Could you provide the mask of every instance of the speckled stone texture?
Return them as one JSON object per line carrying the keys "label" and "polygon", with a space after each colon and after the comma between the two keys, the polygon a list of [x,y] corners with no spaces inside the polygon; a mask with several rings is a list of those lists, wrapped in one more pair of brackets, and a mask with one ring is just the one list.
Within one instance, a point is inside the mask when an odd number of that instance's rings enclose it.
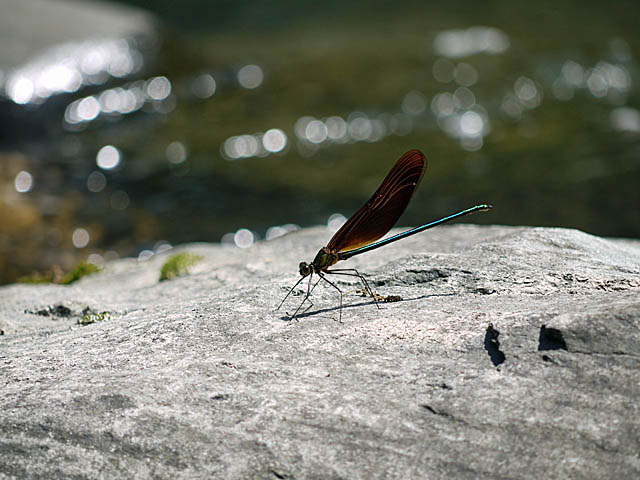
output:
{"label": "speckled stone texture", "polygon": [[[331,235],[322,228],[303,230],[244,250],[208,244],[185,245],[144,262],[127,259],[108,264],[105,271],[68,286],[9,286],[0,288],[0,433],[0,478],[94,479],[101,478],[361,479],[640,478],[640,241],[603,239],[570,229],[457,225],[440,227],[343,263],[364,273],[375,293],[402,297],[402,301],[377,305],[354,291],[360,287],[354,278],[330,277],[346,294],[340,323],[337,291],[321,284],[312,292],[313,306],[295,321],[286,316],[301,302],[306,284],[302,283],[279,312],[273,310],[298,278],[297,263],[310,260]],[[158,282],[162,262],[179,250],[204,256],[186,277]],[[85,314],[109,313],[87,327],[78,324]]]}

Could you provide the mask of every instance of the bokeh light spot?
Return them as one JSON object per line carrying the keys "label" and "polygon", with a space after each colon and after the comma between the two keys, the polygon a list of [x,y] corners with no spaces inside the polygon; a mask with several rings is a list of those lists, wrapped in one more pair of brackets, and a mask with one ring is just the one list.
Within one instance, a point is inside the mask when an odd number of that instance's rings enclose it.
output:
{"label": "bokeh light spot", "polygon": [[91,253],[87,258],[87,262],[100,267],[104,265],[105,264],[105,260],[103,256],[98,253]]}
{"label": "bokeh light spot", "polygon": [[473,111],[466,111],[461,117],[460,122],[460,126],[461,132],[463,136],[468,136],[475,137],[481,135],[484,127],[484,122],[481,116],[477,113]]}
{"label": "bokeh light spot", "polygon": [[150,259],[154,256],[154,252],[152,250],[146,249],[141,251],[138,255],[137,260],[140,262],[148,261]]}
{"label": "bokeh light spot", "polygon": [[270,129],[263,135],[262,140],[263,145],[266,151],[273,153],[279,152],[283,150],[287,143],[287,137],[283,131],[279,129]]}
{"label": "bokeh light spot", "polygon": [[521,104],[527,108],[532,109],[540,105],[542,98],[542,93],[533,80],[523,76],[517,79],[514,85],[514,91]]}
{"label": "bokeh light spot", "polygon": [[87,181],[87,189],[92,192],[95,193],[102,191],[106,186],[107,182],[106,178],[104,174],[98,171],[94,171],[89,174]]}
{"label": "bokeh light spot", "polygon": [[579,64],[572,60],[568,60],[562,65],[561,71],[562,75],[568,84],[578,88],[584,86],[585,80],[585,72],[583,67]]}
{"label": "bokeh light spot", "polygon": [[345,216],[339,213],[334,213],[328,217],[327,228],[330,232],[336,232],[347,220]]}
{"label": "bokeh light spot", "polygon": [[423,94],[417,91],[411,91],[406,94],[402,102],[402,109],[405,113],[415,115],[420,114],[424,112],[426,108],[426,102],[425,98]]}
{"label": "bokeh light spot", "polygon": [[5,89],[8,97],[18,104],[39,103],[55,94],[75,92],[84,85],[96,85],[107,82],[111,76],[121,78],[142,68],[143,60],[141,52],[135,49],[128,41],[120,39],[88,40],[77,42],[55,43],[37,55],[28,59],[16,69],[9,72]]}
{"label": "bokeh light spot", "polygon": [[121,160],[120,151],[115,147],[111,145],[106,145],[100,149],[96,157],[96,162],[97,166],[105,170],[109,170],[114,168],[118,166]]}
{"label": "bokeh light spot", "polygon": [[90,121],[94,119],[99,115],[100,111],[100,105],[98,101],[95,97],[91,96],[85,98],[80,101],[77,107],[77,115],[81,121]]}
{"label": "bokeh light spot", "polygon": [[146,88],[147,95],[153,100],[160,101],[164,100],[170,95],[171,91],[171,82],[164,76],[160,76],[152,78],[148,82]]}
{"label": "bokeh light spot", "polygon": [[369,138],[372,132],[372,126],[371,121],[365,114],[358,112],[354,112],[349,116],[348,123],[348,133],[352,140],[357,141],[363,141]]}
{"label": "bokeh light spot", "polygon": [[451,58],[458,58],[468,56],[479,53],[498,54],[505,52],[509,48],[510,44],[509,37],[502,31],[496,28],[483,26],[476,26],[461,30],[449,30],[438,33],[434,38],[433,47],[436,54]]}
{"label": "bokeh light spot", "polygon": [[295,123],[294,128],[294,132],[296,136],[300,139],[306,139],[306,128],[309,123],[316,119],[313,117],[307,116],[303,116],[298,119]]}
{"label": "bokeh light spot", "polygon": [[503,98],[501,104],[501,109],[505,114],[514,119],[518,119],[521,117],[523,109],[515,94],[507,93]]}
{"label": "bokeh light spot", "polygon": [[79,227],[74,230],[72,236],[72,242],[75,248],[85,248],[89,244],[90,240],[90,236],[89,232],[85,229]]}
{"label": "bokeh light spot", "polygon": [[332,116],[326,119],[325,124],[327,128],[327,134],[328,138],[334,141],[339,141],[343,140],[346,136],[347,132],[347,124],[344,119],[338,116]]}
{"label": "bokeh light spot", "polygon": [[6,88],[8,95],[14,103],[21,104],[29,103],[32,99],[35,92],[35,88],[32,80],[24,77],[18,77],[10,80]]}
{"label": "bokeh light spot", "polygon": [[160,254],[167,251],[171,250],[173,247],[168,241],[164,240],[160,240],[154,244],[153,251],[154,249],[155,254]]}
{"label": "bokeh light spot", "polygon": [[305,129],[305,135],[306,139],[312,143],[317,144],[322,143],[327,137],[328,133],[326,125],[322,121],[318,120],[311,120],[307,125]]}
{"label": "bokeh light spot", "polygon": [[246,65],[239,70],[237,76],[239,84],[243,87],[249,89],[254,89],[260,86],[263,82],[264,76],[262,69],[257,65]]}
{"label": "bokeh light spot", "polygon": [[454,78],[457,84],[465,87],[469,87],[475,84],[478,80],[478,73],[476,69],[471,65],[467,63],[461,63],[455,66],[454,73]]}
{"label": "bokeh light spot", "polygon": [[255,240],[254,235],[250,230],[244,228],[238,230],[234,235],[233,241],[237,247],[242,248],[248,248],[253,245]]}
{"label": "bokeh light spot", "polygon": [[453,114],[455,110],[454,98],[452,94],[448,92],[438,93],[432,100],[431,105],[432,112],[438,117],[448,116]]}
{"label": "bokeh light spot", "polygon": [[612,126],[615,130],[633,133],[640,133],[640,112],[636,109],[628,107],[621,107],[614,109],[611,113],[610,118]]}
{"label": "bokeh light spot", "polygon": [[194,96],[203,99],[209,98],[215,94],[216,88],[216,82],[213,76],[209,74],[201,74],[193,79],[191,86],[191,90]]}
{"label": "bokeh light spot", "polygon": [[265,236],[266,240],[272,240],[288,233],[300,230],[301,226],[294,224],[284,224],[286,225],[271,226],[266,232]]}
{"label": "bokeh light spot", "polygon": [[14,182],[14,186],[16,191],[20,193],[25,193],[30,191],[33,187],[33,176],[29,172],[25,171],[20,171],[16,176]]}
{"label": "bokeh light spot", "polygon": [[256,155],[258,152],[259,147],[258,140],[252,135],[247,134],[236,137],[235,142],[235,150],[238,157],[242,157],[247,158]]}
{"label": "bokeh light spot", "polygon": [[475,105],[476,101],[475,96],[472,91],[465,87],[460,87],[455,90],[453,95],[453,99],[455,104],[457,108],[464,109],[468,109]]}
{"label": "bokeh light spot", "polygon": [[271,226],[266,232],[266,233],[265,237],[267,241],[272,240],[281,236],[285,235],[287,232],[287,230],[281,226]]}
{"label": "bokeh light spot", "polygon": [[187,150],[184,144],[178,141],[174,141],[167,146],[166,151],[166,155],[169,162],[173,164],[181,164],[186,160],[187,156]]}

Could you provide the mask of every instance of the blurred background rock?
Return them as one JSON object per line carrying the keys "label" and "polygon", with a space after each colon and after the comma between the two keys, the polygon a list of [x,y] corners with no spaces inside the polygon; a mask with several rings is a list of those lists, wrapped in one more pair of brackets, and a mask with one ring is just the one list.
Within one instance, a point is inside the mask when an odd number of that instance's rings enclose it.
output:
{"label": "blurred background rock", "polygon": [[225,242],[237,248],[308,225],[331,223],[334,228],[365,201],[399,156],[411,147],[423,150],[431,163],[422,186],[400,224],[413,226],[483,201],[494,205],[493,213],[468,220],[479,223],[566,226],[605,236],[640,237],[640,78],[638,68],[640,6],[634,1],[394,2],[292,1],[150,1],[0,0],[0,283],[8,283],[34,271],[65,269],[84,259],[97,264],[119,256],[148,257],[175,244],[189,241]]}

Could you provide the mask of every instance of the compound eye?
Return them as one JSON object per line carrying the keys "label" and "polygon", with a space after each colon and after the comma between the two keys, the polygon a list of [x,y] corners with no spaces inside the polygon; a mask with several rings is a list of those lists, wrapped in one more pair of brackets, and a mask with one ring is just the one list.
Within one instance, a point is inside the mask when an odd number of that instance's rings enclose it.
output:
{"label": "compound eye", "polygon": [[301,262],[299,265],[299,269],[300,273],[302,276],[306,276],[310,274],[311,272],[310,265],[305,262]]}

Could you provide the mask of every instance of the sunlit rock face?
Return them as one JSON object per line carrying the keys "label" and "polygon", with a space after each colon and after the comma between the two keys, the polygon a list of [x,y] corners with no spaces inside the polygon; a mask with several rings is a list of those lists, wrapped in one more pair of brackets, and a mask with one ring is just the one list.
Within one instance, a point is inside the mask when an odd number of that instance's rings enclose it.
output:
{"label": "sunlit rock face", "polygon": [[[606,239],[571,229],[462,225],[437,228],[338,264],[359,269],[377,295],[392,295],[401,300],[378,305],[358,292],[360,280],[338,275],[327,275],[344,294],[341,321],[339,292],[329,284],[310,285],[312,304],[294,320],[289,316],[305,297],[308,286],[302,282],[279,311],[274,310],[298,277],[298,261],[309,261],[327,238],[325,227],[303,229],[249,246],[250,232],[238,230],[228,244],[161,245],[137,257],[104,262],[104,270],[69,285],[14,285],[0,287],[0,476],[11,478],[150,478],[207,478],[236,479],[259,478],[523,479],[556,478],[637,478],[640,422],[640,241]],[[186,274],[160,282],[161,273],[177,252],[201,258]]]}

